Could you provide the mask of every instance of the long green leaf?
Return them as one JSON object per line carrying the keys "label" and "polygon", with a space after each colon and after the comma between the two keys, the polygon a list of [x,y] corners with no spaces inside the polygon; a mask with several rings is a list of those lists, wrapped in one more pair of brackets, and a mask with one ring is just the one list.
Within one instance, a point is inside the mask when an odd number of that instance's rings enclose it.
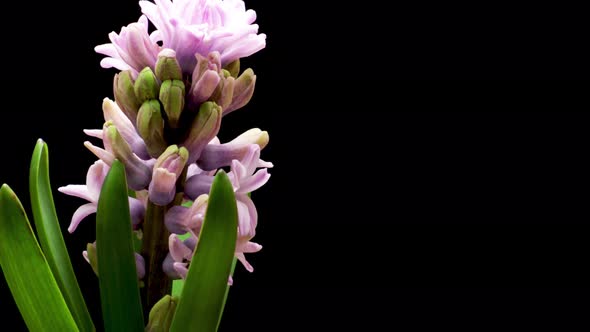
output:
{"label": "long green leaf", "polygon": [[74,273],[68,253],[61,231],[54,204],[49,177],[48,164],[48,151],[47,146],[40,138],[36,145],[31,162],[29,181],[31,201],[33,212],[34,220],[41,247],[68,307],[80,331],[87,332],[95,330],[94,326]]}
{"label": "long green leaf", "polygon": [[105,179],[98,202],[96,240],[101,301],[105,331],[120,331],[131,332],[144,330],[142,310],[133,248],[132,231],[124,167],[119,161],[115,161]]}
{"label": "long green leaf", "polygon": [[[222,305],[222,309],[219,314],[217,325],[217,328],[215,329],[218,329],[221,322],[222,317],[227,299],[229,294],[230,289],[230,285],[228,284],[227,283]],[[230,275],[233,277],[234,272],[237,261],[237,258],[234,257],[231,267]]]}
{"label": "long green leaf", "polygon": [[22,205],[15,194],[5,183],[0,190],[0,265],[18,308],[29,330],[33,332],[40,331],[79,331],[69,310],[48,264],[39,246]]}
{"label": "long green leaf", "polygon": [[192,259],[188,273],[170,330],[172,332],[190,331],[195,332],[212,332],[216,330],[220,315],[223,309],[224,299],[234,255],[237,235],[237,206],[232,186],[225,172],[219,171],[215,177],[210,193],[206,215],[195,253]]}

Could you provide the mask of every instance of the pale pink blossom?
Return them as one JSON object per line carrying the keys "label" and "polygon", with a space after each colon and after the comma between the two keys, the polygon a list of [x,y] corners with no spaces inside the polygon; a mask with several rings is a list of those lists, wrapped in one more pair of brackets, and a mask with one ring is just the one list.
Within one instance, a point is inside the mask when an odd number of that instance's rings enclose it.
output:
{"label": "pale pink blossom", "polygon": [[[264,48],[266,44],[266,34],[258,34],[259,26],[255,24],[256,14],[253,10],[246,10],[244,0],[155,0],[155,3],[150,1],[138,1],[143,14],[138,21],[122,28],[120,33],[112,32],[109,36],[111,43],[97,46],[94,51],[108,56],[101,61],[101,66],[105,68],[113,67],[122,70],[131,70],[135,76],[145,67],[155,68],[158,53],[162,48],[173,49],[184,73],[191,74],[197,62],[195,55],[199,54],[206,57],[212,52],[217,51],[224,66],[240,58],[249,56]],[[148,32],[148,18],[156,28],[151,34]]]}
{"label": "pale pink blossom", "polygon": [[[85,185],[69,185],[58,188],[58,191],[71,196],[76,196],[89,202],[81,206],[74,212],[68,231],[73,233],[81,221],[88,216],[96,212],[101,189],[105,178],[109,170],[109,166],[99,159],[89,168]],[[142,221],[145,213],[145,208],[141,201],[129,196],[130,213],[132,222],[135,226]]]}

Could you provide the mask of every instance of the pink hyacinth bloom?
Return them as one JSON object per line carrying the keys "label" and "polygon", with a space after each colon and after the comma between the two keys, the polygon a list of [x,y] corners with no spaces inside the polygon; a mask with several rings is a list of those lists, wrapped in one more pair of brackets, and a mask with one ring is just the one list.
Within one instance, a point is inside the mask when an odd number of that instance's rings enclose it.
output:
{"label": "pink hyacinth bloom", "polygon": [[[74,212],[68,231],[73,233],[81,221],[89,215],[97,212],[98,201],[103,182],[109,170],[109,166],[99,159],[90,167],[87,174],[86,185],[70,185],[58,188],[58,191],[71,196],[75,196],[86,200],[90,202],[81,206]],[[141,201],[131,197],[129,197],[131,219],[134,225],[139,224],[143,219],[145,212],[145,208]]]}
{"label": "pink hyacinth bloom", "polygon": [[[232,160],[231,170],[228,174],[234,188],[238,211],[238,238],[236,248],[236,256],[249,272],[253,272],[253,268],[247,261],[244,254],[258,252],[263,247],[258,244],[250,241],[255,235],[258,216],[256,208],[248,193],[252,192],[264,185],[270,178],[266,168],[256,171],[260,163],[260,148],[257,144],[252,144],[242,161]],[[272,167],[272,163],[268,163],[267,167]]]}
{"label": "pink hyacinth bloom", "polygon": [[154,68],[160,48],[156,41],[156,33],[148,34],[148,19],[142,15],[138,21],[122,28],[120,33],[110,32],[109,37],[112,43],[100,45],[95,47],[96,52],[108,56],[101,61],[102,68],[116,68],[120,70],[130,70],[135,77],[143,68],[147,67]]}
{"label": "pink hyacinth bloom", "polygon": [[258,33],[258,24],[253,24],[256,19],[256,13],[252,10],[246,10],[244,0],[155,0],[155,4],[148,1],[139,1],[143,13],[155,26],[157,30],[154,34],[155,39],[162,42],[163,48],[170,48],[176,51],[178,60],[184,72],[191,73],[196,64],[195,54],[200,54],[206,57],[210,52],[216,51],[220,53],[222,65],[225,65],[237,59],[251,55],[265,47],[266,43],[266,36]]}
{"label": "pink hyacinth bloom", "polygon": [[[254,23],[257,14],[252,10],[246,10],[243,0],[155,0],[155,4],[149,1],[138,1],[144,15],[138,21],[123,28],[119,34],[112,32],[109,36],[111,43],[97,46],[94,51],[108,56],[101,61],[102,68],[116,68],[120,70],[130,69],[135,76],[146,66],[154,69],[159,51],[165,48],[173,49],[184,73],[191,74],[197,62],[196,53],[206,57],[213,51],[219,52],[222,65],[226,65],[237,59],[251,55],[264,48],[266,44],[266,36],[258,33],[258,25]],[[149,35],[147,18],[157,29]]]}
{"label": "pink hyacinth bloom", "polygon": [[[234,190],[237,203],[238,215],[238,237],[235,255],[248,271],[252,272],[253,268],[246,259],[245,253],[253,253],[261,250],[262,246],[250,241],[255,235],[258,216],[256,208],[248,193],[252,192],[264,185],[271,177],[266,168],[257,171],[257,167],[273,167],[272,163],[264,162],[260,160],[260,146],[256,144],[249,144],[241,160],[232,160],[231,170],[228,174]],[[213,176],[209,173],[194,167],[185,186],[185,193],[190,197],[196,194],[200,195],[209,192]],[[188,208],[174,207],[175,211],[170,210],[166,223],[169,229],[173,228],[177,233],[181,234],[188,231],[189,225],[200,225]],[[176,270],[187,266],[181,261],[176,261]],[[202,216],[197,220],[202,223]]]}

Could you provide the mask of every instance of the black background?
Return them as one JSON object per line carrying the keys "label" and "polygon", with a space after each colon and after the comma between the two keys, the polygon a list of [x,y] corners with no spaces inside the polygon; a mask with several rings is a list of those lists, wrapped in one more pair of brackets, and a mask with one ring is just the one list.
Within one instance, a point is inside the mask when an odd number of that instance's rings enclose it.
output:
{"label": "black background", "polygon": [[[456,331],[507,330],[588,330],[587,319],[590,275],[586,270],[590,250],[588,216],[588,81],[571,81],[588,78],[588,53],[583,52],[587,38],[578,9],[570,6],[544,8],[541,4],[479,5],[420,2],[410,6],[377,2],[320,4],[316,2],[247,1],[247,7],[257,10],[261,31],[268,35],[266,49],[242,62],[258,74],[256,95],[247,107],[225,118],[220,137],[225,141],[254,126],[270,131],[271,141],[262,156],[275,164],[270,182],[254,194],[260,217],[256,239],[265,249],[249,257],[256,270],[252,275],[239,266],[221,327],[221,331],[344,330],[382,330],[413,331],[450,329]],[[101,99],[112,96],[111,81],[115,71],[101,69],[93,47],[108,40],[106,35],[140,16],[136,1],[108,1],[98,3],[61,1],[16,5],[9,15],[21,23],[2,22],[4,45],[2,54],[4,87],[2,111],[0,182],[9,183],[30,211],[27,194],[28,162],[37,137],[49,143],[52,186],[82,183],[94,156],[83,147],[83,128],[98,128],[102,125]],[[85,220],[74,235],[65,235],[79,281],[95,321],[100,328],[100,309],[97,280],[80,255],[86,243],[94,241],[94,219]],[[0,284],[1,319],[7,330],[25,330],[5,283]],[[73,212],[83,201],[53,192],[64,231]]]}

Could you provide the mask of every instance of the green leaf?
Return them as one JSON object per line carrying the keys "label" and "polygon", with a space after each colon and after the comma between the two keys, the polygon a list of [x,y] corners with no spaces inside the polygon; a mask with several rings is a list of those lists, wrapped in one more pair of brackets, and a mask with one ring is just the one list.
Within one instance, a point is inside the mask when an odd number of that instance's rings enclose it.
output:
{"label": "green leaf", "polygon": [[31,162],[29,182],[31,201],[33,212],[34,220],[41,247],[68,307],[80,331],[94,331],[95,329],[74,273],[68,253],[61,231],[53,200],[48,169],[48,151],[47,146],[40,138],[36,145]]}
{"label": "green leaf", "polygon": [[97,218],[96,240],[101,301],[105,331],[124,331],[128,332],[144,330],[142,310],[133,248],[132,231],[128,199],[126,178],[123,164],[116,160],[113,164],[104,181],[98,203]]}
{"label": "green leaf", "polygon": [[[219,315],[216,329],[218,329],[219,325],[221,322],[222,317],[226,302],[229,294],[230,289],[231,285],[227,284],[222,304],[222,309]],[[230,275],[233,277],[234,272],[237,261],[237,258],[234,257],[231,267]]]}
{"label": "green leaf", "polygon": [[195,332],[212,332],[216,330],[220,315],[223,309],[225,295],[234,255],[237,235],[238,219],[236,202],[232,186],[226,173],[221,170],[216,174],[210,193],[207,211],[196,249],[194,254],[170,330],[172,332],[190,331]]}
{"label": "green leaf", "polygon": [[29,330],[33,332],[38,331],[78,331],[76,324],[59,289],[58,285],[45,258],[39,246],[22,205],[15,194],[5,183],[0,190],[0,265],[18,308]]}

